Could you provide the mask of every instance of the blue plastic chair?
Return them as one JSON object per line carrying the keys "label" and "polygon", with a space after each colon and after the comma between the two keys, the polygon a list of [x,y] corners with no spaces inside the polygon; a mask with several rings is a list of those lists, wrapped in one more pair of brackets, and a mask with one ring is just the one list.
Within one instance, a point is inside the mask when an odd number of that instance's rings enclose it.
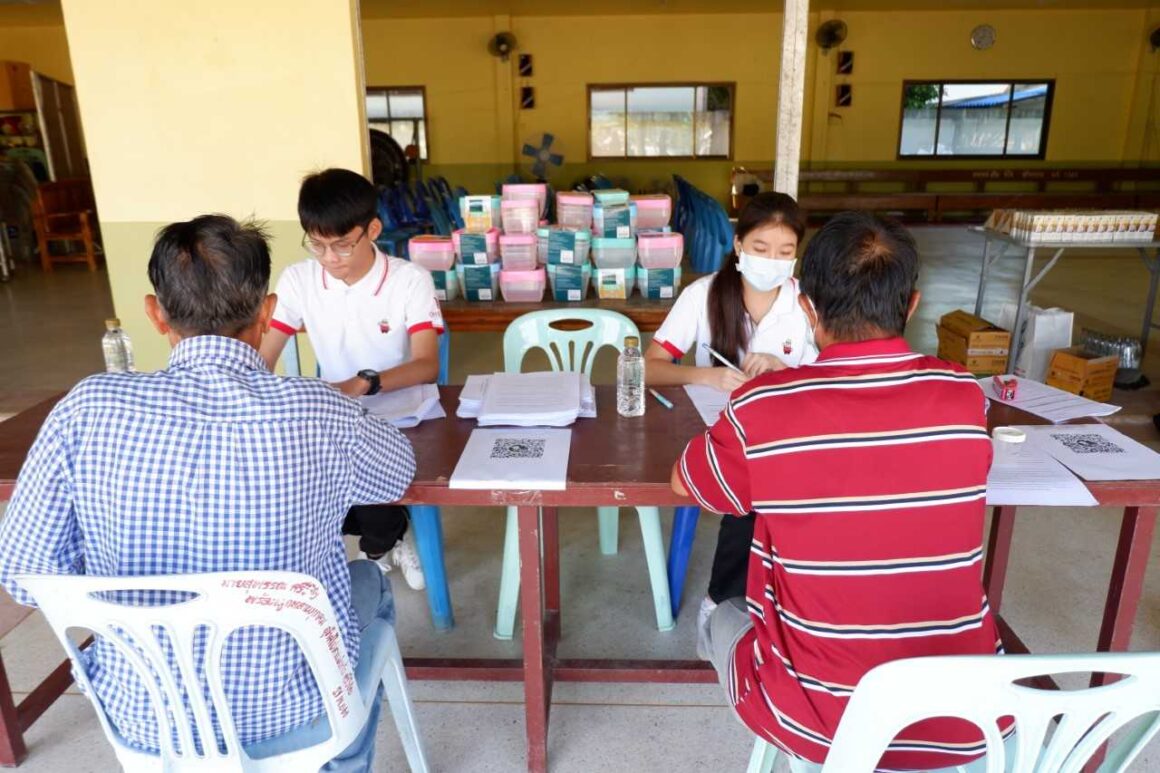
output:
{"label": "blue plastic chair", "polygon": [[[411,505],[410,510],[411,526],[426,581],[426,593],[434,627],[438,630],[450,630],[455,626],[444,557],[444,543],[440,508],[427,505]],[[445,324],[443,333],[439,337],[439,372],[437,383],[441,386],[447,385],[450,362],[450,330]],[[296,336],[290,338],[282,355],[282,363],[286,376],[301,376],[301,368]]]}
{"label": "blue plastic chair", "polygon": [[[582,372],[590,376],[598,349],[609,345],[619,350],[626,336],[640,336],[637,327],[630,319],[616,312],[597,309],[558,309],[532,312],[522,315],[510,324],[504,334],[504,368],[509,373],[520,373],[525,355],[532,350],[542,350],[547,355],[553,371]],[[674,628],[658,507],[637,507],[652,591],[658,630],[666,631]],[[513,636],[519,591],[519,552],[516,508],[508,507],[495,637],[506,641]],[[600,507],[598,513],[601,552],[607,556],[617,552],[619,507]],[[564,320],[589,322],[590,326],[581,330],[557,330],[550,325]]]}

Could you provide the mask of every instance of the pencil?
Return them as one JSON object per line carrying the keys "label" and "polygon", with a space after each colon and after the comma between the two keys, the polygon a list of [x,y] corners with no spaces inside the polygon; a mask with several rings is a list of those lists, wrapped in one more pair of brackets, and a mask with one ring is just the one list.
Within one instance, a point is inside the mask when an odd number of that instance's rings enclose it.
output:
{"label": "pencil", "polygon": [[656,389],[649,388],[648,391],[664,406],[668,409],[673,409],[673,403],[655,390]]}
{"label": "pencil", "polygon": [[713,357],[726,366],[738,373],[743,373],[739,368],[730,362],[706,343],[702,344],[703,348]]}

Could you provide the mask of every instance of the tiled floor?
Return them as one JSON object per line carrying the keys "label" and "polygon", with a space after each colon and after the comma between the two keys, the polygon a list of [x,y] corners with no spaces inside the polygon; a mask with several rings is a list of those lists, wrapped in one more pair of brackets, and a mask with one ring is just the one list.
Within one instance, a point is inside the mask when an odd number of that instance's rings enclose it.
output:
{"label": "tiled floor", "polygon": [[[550,750],[554,771],[742,771],[752,741],[730,716],[715,686],[677,686],[560,684],[554,696]],[[599,553],[594,512],[566,509],[561,518],[564,637],[560,654],[566,657],[691,657],[693,652],[692,607],[696,590],[705,586],[715,532],[710,518],[701,519],[684,611],[674,632],[658,633],[654,626],[638,528],[630,511],[622,519],[620,553],[608,558]],[[1080,653],[1094,648],[1120,518],[1114,510],[1021,509],[1003,612],[1034,650]],[[28,337],[0,336],[0,412],[16,410],[100,367],[98,340],[109,303],[102,276],[62,270],[49,279],[29,272],[0,289],[0,321]],[[503,511],[479,508],[443,511],[457,628],[442,635],[431,630],[424,596],[396,583],[400,638],[406,655],[516,657],[521,644],[492,639]],[[523,767],[522,687],[516,684],[414,682],[412,688],[433,769],[445,771],[520,771]],[[1065,259],[1036,294],[1037,303],[1076,309],[1077,322],[1127,334],[1138,331],[1147,275],[1137,258],[1094,254]],[[973,306],[980,243],[958,227],[917,229],[923,253],[923,304],[909,331],[913,346],[934,350],[933,321],[950,309]],[[86,700],[75,693],[58,702],[30,732],[31,756],[23,768],[33,771],[108,771],[115,764]],[[42,620],[35,616],[0,643],[15,691],[27,692],[60,658]],[[452,381],[497,367],[500,355],[498,335],[454,334]],[[1160,543],[1155,544],[1138,620],[1132,649],[1160,651]],[[1160,406],[1156,389],[1115,395],[1126,407],[1116,424],[1147,442],[1160,440],[1148,419]],[[406,769],[392,724],[382,722],[376,771]],[[1020,263],[1008,261],[989,295],[987,314],[1004,298],[1012,298]],[[1154,742],[1132,770],[1160,771],[1160,742]],[[1160,381],[1160,353],[1145,363],[1154,381]],[[598,364],[597,381],[610,378],[610,357]]]}

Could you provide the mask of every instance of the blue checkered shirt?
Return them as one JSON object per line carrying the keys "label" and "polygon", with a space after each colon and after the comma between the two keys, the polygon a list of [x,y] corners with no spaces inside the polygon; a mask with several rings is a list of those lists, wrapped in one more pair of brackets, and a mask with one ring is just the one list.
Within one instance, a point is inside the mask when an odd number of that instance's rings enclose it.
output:
{"label": "blue checkered shirt", "polygon": [[[341,532],[345,512],[354,504],[397,501],[414,476],[414,457],[409,442],[395,429],[319,380],[276,377],[253,348],[234,339],[203,335],[182,341],[173,351],[167,369],[155,373],[103,374],[82,380],[51,412],[28,456],[0,530],[0,581],[18,602],[34,606],[33,599],[10,579],[21,572],[120,576],[197,573],[233,570],[288,570],[315,576],[327,588],[353,668],[357,662],[359,638]],[[324,709],[304,659],[287,635],[271,629],[245,628],[229,639],[222,661],[226,692],[242,743],[274,736],[319,716]],[[87,670],[98,697],[122,735],[134,745],[157,750],[157,728],[147,691],[127,661],[109,643],[99,640],[87,652]]]}

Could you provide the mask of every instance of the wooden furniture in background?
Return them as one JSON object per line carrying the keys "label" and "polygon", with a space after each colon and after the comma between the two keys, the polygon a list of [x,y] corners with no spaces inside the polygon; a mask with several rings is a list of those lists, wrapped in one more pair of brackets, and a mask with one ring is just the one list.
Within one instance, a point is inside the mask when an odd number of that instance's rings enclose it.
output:
{"label": "wooden furniture in background", "polygon": [[[1154,209],[1160,206],[1160,167],[1118,168],[1064,168],[923,169],[905,168],[804,170],[800,173],[798,202],[812,216],[848,210],[870,210],[939,222],[947,215],[976,217],[998,208],[1035,209]],[[772,171],[734,169],[734,175],[753,174],[767,185],[772,181]],[[749,199],[737,188],[731,199],[734,216]]]}
{"label": "wooden furniture in background", "polygon": [[[90,271],[96,271],[95,223],[96,219],[93,194],[90,182],[86,177],[39,184],[34,209],[34,221],[39,251],[44,272],[52,272],[54,262],[87,263]],[[81,249],[76,251],[70,243],[69,251],[53,255],[48,246],[54,242],[80,243]]]}
{"label": "wooden furniture in background", "polygon": [[36,111],[36,105],[32,83],[32,76],[29,64],[21,62],[3,61],[0,65],[0,111]]}

